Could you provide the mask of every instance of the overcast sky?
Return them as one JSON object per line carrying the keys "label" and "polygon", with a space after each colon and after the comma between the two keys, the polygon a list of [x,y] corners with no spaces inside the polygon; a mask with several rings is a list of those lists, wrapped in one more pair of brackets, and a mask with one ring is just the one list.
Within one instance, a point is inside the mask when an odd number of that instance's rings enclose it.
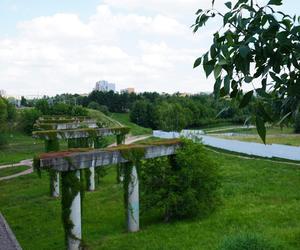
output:
{"label": "overcast sky", "polygon": [[[98,80],[105,80],[116,83],[118,89],[133,87],[138,91],[153,91],[174,93],[178,91],[192,93],[213,91],[213,79],[206,79],[201,69],[194,70],[192,66],[195,59],[208,49],[212,39],[212,35],[219,27],[216,23],[212,23],[195,35],[190,29],[195,17],[195,10],[209,8],[212,0],[70,0],[0,0],[0,89],[4,89],[9,95],[33,95],[40,94],[54,95],[58,93],[86,93],[90,92]],[[290,0],[284,0],[283,10],[291,14],[300,13],[300,1]],[[222,9],[225,1],[215,0],[217,7]]]}

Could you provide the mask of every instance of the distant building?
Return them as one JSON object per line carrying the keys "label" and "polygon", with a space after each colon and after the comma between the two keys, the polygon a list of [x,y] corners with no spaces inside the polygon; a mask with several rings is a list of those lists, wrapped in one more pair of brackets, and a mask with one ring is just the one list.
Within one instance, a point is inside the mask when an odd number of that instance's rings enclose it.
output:
{"label": "distant building", "polygon": [[97,82],[96,83],[94,90],[98,91],[107,92],[111,91],[115,92],[115,84],[113,83],[109,83],[108,81],[102,80]]}
{"label": "distant building", "polygon": [[124,89],[123,89],[119,92],[124,93],[129,93],[127,94],[135,93],[135,89],[133,88],[126,88]]}
{"label": "distant building", "polygon": [[0,96],[5,97],[6,95],[6,91],[2,89],[0,89]]}

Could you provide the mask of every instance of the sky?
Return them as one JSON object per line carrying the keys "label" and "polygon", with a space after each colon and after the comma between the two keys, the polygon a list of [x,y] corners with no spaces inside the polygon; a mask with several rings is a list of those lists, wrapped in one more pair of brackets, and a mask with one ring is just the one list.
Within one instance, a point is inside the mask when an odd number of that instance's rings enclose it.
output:
{"label": "sky", "polygon": [[[169,93],[182,92],[194,93],[203,92],[211,92],[213,88],[213,78],[206,79],[201,68],[193,69],[194,60],[201,55],[209,48],[212,41],[212,35],[221,25],[216,22],[212,22],[199,32],[194,35],[190,27],[194,22],[196,10],[210,8],[211,0],[54,0],[43,1],[38,0],[0,0],[0,89],[5,90],[8,95],[22,96],[41,95],[52,95],[64,93],[88,93],[92,91],[96,81],[105,80],[115,83],[118,90],[129,87],[134,87],[138,92],[149,91],[165,92]],[[300,1],[290,0],[283,0],[284,4],[281,9],[290,14],[300,13]],[[228,1],[215,0],[216,9],[224,9],[224,3]]]}

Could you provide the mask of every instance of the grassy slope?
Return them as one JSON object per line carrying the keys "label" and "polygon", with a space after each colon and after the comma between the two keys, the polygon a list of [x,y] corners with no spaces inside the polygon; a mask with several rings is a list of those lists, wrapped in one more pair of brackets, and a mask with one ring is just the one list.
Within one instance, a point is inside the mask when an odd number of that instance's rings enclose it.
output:
{"label": "grassy slope", "polygon": [[134,123],[130,122],[129,115],[128,113],[112,113],[111,116],[112,119],[116,120],[126,126],[127,126],[131,128],[131,134],[134,135],[140,135],[151,134],[152,132],[153,131],[149,128],[145,128],[138,125]]}
{"label": "grassy slope", "polygon": [[[300,249],[300,223],[298,219],[300,215],[300,171],[298,167],[261,160],[242,160],[238,158],[208,151],[207,154],[212,155],[220,165],[223,185],[223,203],[217,211],[209,217],[201,220],[185,221],[169,224],[157,223],[154,217],[143,215],[141,225],[142,229],[139,233],[127,234],[124,230],[124,213],[122,199],[122,186],[115,184],[115,170],[111,169],[96,192],[87,193],[84,200],[83,235],[91,249],[215,249],[218,244],[224,237],[240,231],[251,231],[264,234],[269,238],[277,240],[284,245],[284,249]],[[33,174],[16,179],[0,183],[0,205],[1,211],[7,219],[24,249],[63,249],[63,232],[60,220],[60,200],[48,198],[48,178],[44,175],[41,180]]]}
{"label": "grassy slope", "polygon": [[11,175],[22,172],[30,168],[31,167],[25,166],[19,166],[15,167],[11,167],[0,169],[0,177],[10,176]]}
{"label": "grassy slope", "polygon": [[3,164],[16,163],[22,160],[26,159],[31,158],[36,154],[44,151],[44,142],[41,140],[37,140],[32,138],[32,137],[22,134],[18,133],[13,133],[9,138],[9,143],[5,148],[1,149],[0,150],[0,164],[3,165]]}
{"label": "grassy slope", "polygon": [[[298,134],[293,134],[293,129],[291,128],[285,128],[281,129],[277,127],[273,127],[275,128],[268,128],[267,131],[267,135],[266,140],[267,144],[282,144],[296,146],[300,146],[300,135]],[[263,143],[259,136],[258,137],[257,132],[255,128],[247,129],[241,129],[237,128],[235,129],[231,129],[224,131],[218,131],[211,133],[209,133],[210,135],[226,133],[236,133],[241,134],[241,135],[234,135],[236,136],[226,135],[215,135],[221,138],[227,139],[244,141],[251,142]],[[242,134],[246,134],[245,135],[244,137]]]}

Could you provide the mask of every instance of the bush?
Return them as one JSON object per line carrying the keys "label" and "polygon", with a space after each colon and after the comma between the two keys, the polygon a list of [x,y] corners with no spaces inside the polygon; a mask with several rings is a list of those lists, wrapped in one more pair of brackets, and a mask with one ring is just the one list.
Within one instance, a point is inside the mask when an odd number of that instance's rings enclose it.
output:
{"label": "bush", "polygon": [[39,110],[35,109],[26,109],[21,112],[20,122],[19,120],[19,125],[22,131],[28,134],[30,134],[32,133],[34,124],[36,121],[42,114]]}
{"label": "bush", "polygon": [[194,143],[190,141],[184,141],[182,148],[178,150],[177,155],[168,158],[152,159],[144,162],[140,170],[141,188],[141,206],[143,212],[155,208],[163,211],[165,221],[176,219],[186,218],[198,216],[206,216],[214,210],[219,201],[218,189],[220,185],[217,165],[206,154],[203,145]]}
{"label": "bush", "polygon": [[239,234],[234,236],[226,237],[221,244],[218,249],[219,250],[270,250],[283,249],[276,245],[278,244],[275,244],[266,239],[261,236],[255,234],[243,233],[244,234]]}
{"label": "bush", "polygon": [[108,107],[104,105],[100,105],[100,104],[94,101],[93,101],[89,103],[88,108],[100,111],[101,112],[106,115],[109,115],[109,111]]}

